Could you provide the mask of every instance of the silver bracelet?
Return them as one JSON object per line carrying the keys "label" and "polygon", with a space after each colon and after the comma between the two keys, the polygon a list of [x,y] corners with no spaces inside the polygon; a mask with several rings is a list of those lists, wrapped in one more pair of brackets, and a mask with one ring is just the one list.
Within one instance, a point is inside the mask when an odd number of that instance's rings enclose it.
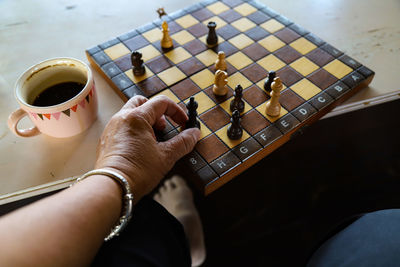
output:
{"label": "silver bracelet", "polygon": [[86,173],[77,179],[70,187],[81,181],[86,178],[93,175],[104,175],[109,177],[116,181],[121,185],[123,192],[123,198],[124,202],[123,205],[122,214],[119,220],[119,224],[112,228],[111,233],[103,240],[108,241],[114,237],[119,235],[128,224],[132,216],[133,204],[134,197],[131,191],[130,186],[127,180],[121,175],[113,171],[105,169],[96,169]]}

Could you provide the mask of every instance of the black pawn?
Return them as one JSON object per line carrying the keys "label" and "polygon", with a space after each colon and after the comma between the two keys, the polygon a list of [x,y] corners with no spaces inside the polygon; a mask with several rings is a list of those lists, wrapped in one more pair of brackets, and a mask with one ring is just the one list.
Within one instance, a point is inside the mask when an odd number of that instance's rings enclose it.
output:
{"label": "black pawn", "polygon": [[231,101],[230,105],[230,109],[233,113],[236,110],[238,110],[240,114],[241,113],[245,110],[244,109],[245,104],[243,100],[242,99],[243,93],[243,89],[240,84],[235,87],[234,95],[234,99]]}
{"label": "black pawn", "polygon": [[265,82],[264,85],[264,90],[269,94],[271,91],[272,90],[271,85],[274,80],[276,76],[276,72],[274,71],[270,71],[268,75],[268,77]]}
{"label": "black pawn", "polygon": [[231,120],[231,124],[228,126],[227,133],[229,138],[233,140],[237,140],[241,138],[243,133],[242,126],[241,128],[240,121],[240,114],[238,110],[235,110],[232,114]]}
{"label": "black pawn", "polygon": [[217,45],[218,41],[218,37],[215,30],[216,28],[216,23],[211,21],[209,22],[208,22],[207,26],[209,29],[209,30],[206,41],[208,45],[209,46],[211,47]]}
{"label": "black pawn", "polygon": [[131,55],[131,60],[133,73],[135,76],[139,76],[144,75],[145,71],[144,63],[142,59],[142,55],[140,52],[136,51],[133,51]]}
{"label": "black pawn", "polygon": [[189,101],[186,105],[188,111],[187,116],[188,114],[188,120],[185,125],[186,130],[187,129],[196,127],[200,129],[200,124],[198,120],[197,119],[197,112],[198,104],[195,100],[193,96],[191,96]]}

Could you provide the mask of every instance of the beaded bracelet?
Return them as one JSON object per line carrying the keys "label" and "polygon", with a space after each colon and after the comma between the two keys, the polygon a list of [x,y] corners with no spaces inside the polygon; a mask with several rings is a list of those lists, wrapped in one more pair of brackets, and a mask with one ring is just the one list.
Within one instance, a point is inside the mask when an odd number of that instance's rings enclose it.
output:
{"label": "beaded bracelet", "polygon": [[111,233],[103,240],[108,241],[114,237],[119,235],[128,224],[132,216],[133,204],[134,197],[131,191],[130,186],[127,180],[121,175],[113,171],[105,169],[96,169],[86,173],[77,179],[70,187],[90,176],[97,175],[104,175],[111,178],[116,181],[121,185],[123,192],[123,197],[124,203],[120,219],[119,220],[119,224],[112,228]]}

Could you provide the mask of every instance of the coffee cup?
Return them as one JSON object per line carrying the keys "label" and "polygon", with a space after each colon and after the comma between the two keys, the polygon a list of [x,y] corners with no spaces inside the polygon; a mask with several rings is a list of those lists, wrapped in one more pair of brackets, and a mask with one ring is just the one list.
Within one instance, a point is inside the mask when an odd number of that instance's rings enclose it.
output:
{"label": "coffee cup", "polygon": [[[84,131],[90,127],[97,117],[98,103],[94,82],[91,70],[88,65],[79,60],[66,57],[50,59],[39,63],[31,67],[20,76],[15,85],[15,97],[20,107],[9,116],[8,121],[8,125],[11,131],[18,136],[29,137],[42,133],[54,137],[62,138],[74,136]],[[18,122],[27,115],[33,123],[34,127],[26,129],[18,129]]]}

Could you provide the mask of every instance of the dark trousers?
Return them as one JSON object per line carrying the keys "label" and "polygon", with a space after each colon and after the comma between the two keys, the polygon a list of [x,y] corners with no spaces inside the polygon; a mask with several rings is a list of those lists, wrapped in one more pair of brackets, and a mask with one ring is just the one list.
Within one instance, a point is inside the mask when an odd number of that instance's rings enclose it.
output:
{"label": "dark trousers", "polygon": [[308,264],[309,267],[320,266],[328,267],[332,266],[383,266],[387,267],[396,266],[400,266],[400,210],[396,209],[389,209],[370,213],[363,216],[325,242],[314,254]]}
{"label": "dark trousers", "polygon": [[119,267],[124,266],[169,267],[191,266],[191,260],[189,246],[182,226],[178,220],[174,217],[163,207],[155,201],[149,198],[143,198],[135,207],[130,223],[124,231],[118,236],[109,241],[104,243],[91,266],[111,266]]}

